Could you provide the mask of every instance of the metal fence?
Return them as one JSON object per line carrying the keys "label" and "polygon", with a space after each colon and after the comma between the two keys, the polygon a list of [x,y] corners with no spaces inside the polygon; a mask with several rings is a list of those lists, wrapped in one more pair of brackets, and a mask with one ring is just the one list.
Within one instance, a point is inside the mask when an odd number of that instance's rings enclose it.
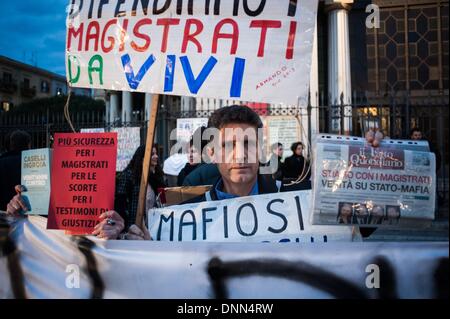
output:
{"label": "metal fence", "polygon": [[[338,103],[328,104],[329,98],[322,95],[315,97],[314,106],[299,109],[295,106],[275,105],[259,105],[254,108],[260,115],[281,116],[291,115],[308,118],[308,127],[310,131],[312,114],[318,114],[318,128],[321,133],[343,133],[344,121],[350,118],[351,127],[350,134],[362,137],[369,127],[378,127],[391,138],[408,138],[410,128],[419,127],[438,154],[440,161],[438,172],[438,192],[440,200],[439,205],[447,211],[449,198],[449,153],[448,128],[449,118],[448,93],[435,96],[415,97],[398,94],[374,95],[366,92],[362,94],[354,94],[351,104]],[[55,132],[71,132],[70,128],[62,112],[48,112],[38,113],[31,112],[24,114],[0,113],[0,152],[6,148],[7,136],[13,131],[19,129],[29,132],[32,137],[33,148],[52,147],[52,137]],[[170,145],[169,136],[171,129],[176,128],[176,119],[184,117],[207,117],[214,111],[215,107],[198,109],[193,105],[188,109],[182,109],[180,99],[175,97],[163,96],[160,102],[157,124],[157,133],[161,150],[166,156]],[[107,132],[114,127],[128,126],[141,127],[141,138],[145,141],[146,131],[145,113],[142,106],[141,110],[133,112],[133,122],[121,123],[119,119],[113,123],[106,123],[105,111],[88,111],[72,113],[71,119],[77,131],[83,128],[105,128]],[[338,122],[338,129],[333,129]],[[351,114],[345,114],[350,109]],[[447,212],[443,215],[449,216]]]}

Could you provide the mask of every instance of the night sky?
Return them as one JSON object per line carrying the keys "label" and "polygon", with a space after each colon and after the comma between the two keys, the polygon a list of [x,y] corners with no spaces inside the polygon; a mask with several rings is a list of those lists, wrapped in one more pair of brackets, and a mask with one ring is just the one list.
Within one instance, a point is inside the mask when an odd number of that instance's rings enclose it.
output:
{"label": "night sky", "polygon": [[[38,67],[63,75],[65,75],[65,31],[66,7],[70,2],[66,0],[2,0],[0,3],[0,11],[2,15],[0,22],[0,54],[25,63],[36,65],[35,60]],[[33,53],[36,59],[33,60]]]}

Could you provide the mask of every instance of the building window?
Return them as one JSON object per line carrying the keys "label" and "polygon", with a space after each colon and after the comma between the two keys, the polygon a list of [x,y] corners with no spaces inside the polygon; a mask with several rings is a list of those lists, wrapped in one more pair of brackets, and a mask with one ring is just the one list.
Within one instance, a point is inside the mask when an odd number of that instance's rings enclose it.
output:
{"label": "building window", "polygon": [[23,84],[26,89],[30,88],[30,79],[28,78],[24,78]]}
{"label": "building window", "polygon": [[41,81],[41,93],[49,93],[49,85],[48,81]]}
{"label": "building window", "polygon": [[62,88],[58,87],[56,91],[56,95],[59,96],[61,96],[63,93]]}
{"label": "building window", "polygon": [[401,91],[405,90],[418,91],[433,91],[442,90],[448,87],[448,3],[430,2],[430,5],[403,5],[382,7],[380,17],[380,29],[367,29],[367,53],[369,81],[369,89],[375,91]]}
{"label": "building window", "polygon": [[3,75],[3,79],[5,83],[11,83],[12,81],[12,74],[7,72],[4,72]]}

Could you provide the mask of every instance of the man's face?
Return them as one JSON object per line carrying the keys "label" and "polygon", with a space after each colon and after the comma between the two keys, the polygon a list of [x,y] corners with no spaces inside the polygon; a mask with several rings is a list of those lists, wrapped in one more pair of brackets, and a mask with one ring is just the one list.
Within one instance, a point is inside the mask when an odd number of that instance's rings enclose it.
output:
{"label": "man's face", "polygon": [[189,163],[192,165],[199,164],[201,161],[201,157],[202,155],[195,146],[191,145],[189,149]]}
{"label": "man's face", "polygon": [[422,132],[420,131],[414,131],[411,136],[411,139],[414,140],[421,140],[422,138]]}
{"label": "man's face", "polygon": [[[220,138],[215,147],[219,149],[214,150],[214,157],[221,175],[224,180],[237,185],[250,183],[256,181],[259,165],[257,134],[257,129],[253,126],[246,124],[236,123],[232,123],[226,125],[220,129]],[[243,132],[252,134],[241,134]]]}

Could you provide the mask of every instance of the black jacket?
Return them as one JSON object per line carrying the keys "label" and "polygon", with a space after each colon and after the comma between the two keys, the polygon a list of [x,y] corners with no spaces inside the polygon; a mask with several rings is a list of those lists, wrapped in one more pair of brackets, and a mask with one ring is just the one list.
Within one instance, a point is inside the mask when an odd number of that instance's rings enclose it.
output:
{"label": "black jacket", "polygon": [[[298,156],[294,154],[295,155],[289,156],[291,157],[286,158],[283,166],[283,177],[286,178],[298,178],[302,173],[302,172],[306,173],[308,168],[309,162],[302,156]],[[310,172],[306,175],[306,180],[309,180],[310,176]]]}
{"label": "black jacket", "polygon": [[194,170],[188,175],[185,178],[183,182],[183,186],[192,186],[211,185],[215,183],[220,176],[220,173],[216,165],[211,163],[202,164]]}
{"label": "black jacket", "polygon": [[17,185],[21,184],[21,151],[13,151],[5,153],[1,156],[0,161],[0,210],[6,210],[7,205],[12,198],[16,193],[14,187]]}
{"label": "black jacket", "polygon": [[281,160],[282,160],[282,157],[280,157],[274,154],[272,154],[271,159],[264,165],[266,166],[270,166],[270,162],[271,163],[273,158],[276,158],[278,166],[277,167],[277,171],[272,174],[273,178],[276,180],[282,181],[283,179],[283,167],[284,165]]}
{"label": "black jacket", "polygon": [[177,186],[183,186],[183,183],[186,177],[201,165],[202,164],[196,164],[192,165],[189,163],[187,163],[183,169],[180,172],[177,178]]}

